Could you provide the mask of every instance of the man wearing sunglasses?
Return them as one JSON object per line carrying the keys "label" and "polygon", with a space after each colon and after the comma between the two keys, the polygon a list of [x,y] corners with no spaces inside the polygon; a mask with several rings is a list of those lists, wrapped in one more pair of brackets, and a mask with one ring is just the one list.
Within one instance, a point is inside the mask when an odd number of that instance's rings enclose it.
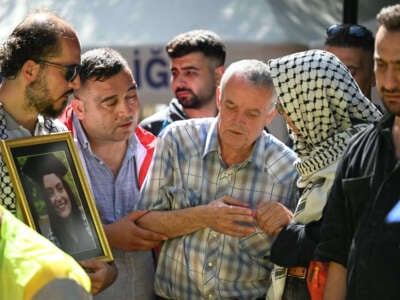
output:
{"label": "man wearing sunglasses", "polygon": [[[0,89],[0,138],[4,140],[49,134],[67,130],[61,122],[54,119],[63,111],[73,90],[79,88],[80,82],[78,74],[79,70],[81,50],[79,41],[76,33],[72,26],[57,16],[49,12],[41,11],[29,15],[18,25],[4,43],[0,52],[0,68],[3,79]],[[96,293],[113,282],[116,276],[116,268],[100,261],[88,261],[81,264],[94,272],[89,274],[92,281],[92,292]],[[17,212],[16,196],[13,190],[8,172],[0,156],[0,204],[13,213]]]}
{"label": "man wearing sunglasses", "polygon": [[353,24],[335,24],[327,28],[325,44],[324,49],[338,57],[347,67],[356,81],[365,96],[371,99],[371,87],[375,85],[374,81],[375,81],[373,70],[373,62],[374,40],[373,33],[364,26]]}
{"label": "man wearing sunglasses", "polygon": [[34,60],[39,64],[41,64],[55,67],[61,69],[65,71],[65,80],[69,82],[73,82],[79,73],[80,67],[80,65],[78,64],[69,65],[65,65],[58,63],[45,60],[41,59],[37,59],[39,60]]}

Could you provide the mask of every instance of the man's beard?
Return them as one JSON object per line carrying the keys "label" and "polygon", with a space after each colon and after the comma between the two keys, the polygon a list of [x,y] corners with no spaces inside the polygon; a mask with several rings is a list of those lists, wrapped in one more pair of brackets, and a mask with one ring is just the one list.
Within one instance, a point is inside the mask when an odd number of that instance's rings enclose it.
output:
{"label": "man's beard", "polygon": [[[36,111],[43,116],[52,118],[56,118],[60,115],[67,105],[67,100],[57,109],[52,105],[57,101],[49,96],[50,94],[47,84],[41,75],[39,78],[27,86],[25,93],[25,95],[28,100],[28,106]],[[67,91],[64,95],[71,93],[71,91]]]}
{"label": "man's beard", "polygon": [[197,109],[204,105],[203,104],[199,98],[196,96],[194,95],[190,98],[188,98],[186,97],[182,99],[178,98],[179,103],[185,108],[190,108]]}
{"label": "man's beard", "polygon": [[[181,91],[183,90],[187,91],[191,93],[191,97],[177,98],[179,102],[183,107],[183,108],[190,109],[198,109],[208,104],[213,100],[211,96],[210,99],[207,99],[201,98],[194,94],[191,90],[187,89],[181,89]],[[177,92],[179,91],[178,89]]]}

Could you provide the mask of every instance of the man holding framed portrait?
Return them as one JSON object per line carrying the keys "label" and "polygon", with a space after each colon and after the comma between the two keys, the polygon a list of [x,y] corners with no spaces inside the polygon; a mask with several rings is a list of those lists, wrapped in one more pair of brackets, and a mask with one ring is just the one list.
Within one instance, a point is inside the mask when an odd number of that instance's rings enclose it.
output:
{"label": "man holding framed portrait", "polygon": [[[62,112],[72,91],[80,87],[79,74],[81,49],[78,37],[72,26],[59,17],[49,12],[39,11],[27,16],[13,31],[3,44],[0,53],[0,69],[3,80],[0,87],[0,140],[17,139],[34,136],[44,135],[67,130],[61,123],[54,119]],[[94,260],[82,262],[83,266],[93,271],[89,275],[92,282],[92,292],[97,293],[112,283],[116,276],[116,269],[111,265]],[[16,197],[7,168],[1,158],[0,163],[0,204],[13,213],[17,213]]]}

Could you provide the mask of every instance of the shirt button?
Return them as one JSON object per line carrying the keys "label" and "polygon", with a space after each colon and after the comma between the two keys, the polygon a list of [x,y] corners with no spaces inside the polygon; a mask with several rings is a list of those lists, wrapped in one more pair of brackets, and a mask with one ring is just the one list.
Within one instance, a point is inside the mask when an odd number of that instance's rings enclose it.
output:
{"label": "shirt button", "polygon": [[212,262],[208,262],[208,267],[211,267],[209,268],[213,267],[213,263]]}
{"label": "shirt button", "polygon": [[213,294],[209,294],[208,297],[208,299],[213,299]]}

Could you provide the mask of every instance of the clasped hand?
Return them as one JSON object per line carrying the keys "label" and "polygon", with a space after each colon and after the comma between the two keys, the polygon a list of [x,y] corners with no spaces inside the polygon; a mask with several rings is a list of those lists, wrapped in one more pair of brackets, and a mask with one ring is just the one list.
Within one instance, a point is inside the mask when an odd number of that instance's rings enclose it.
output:
{"label": "clasped hand", "polygon": [[249,205],[237,199],[228,196],[224,196],[211,202],[207,205],[211,208],[209,215],[210,227],[215,231],[235,237],[245,237],[256,232],[256,226],[258,225],[266,234],[275,235],[279,233],[281,229],[291,221],[293,216],[292,212],[283,205],[275,201],[268,201],[260,202],[256,210],[251,209]]}

